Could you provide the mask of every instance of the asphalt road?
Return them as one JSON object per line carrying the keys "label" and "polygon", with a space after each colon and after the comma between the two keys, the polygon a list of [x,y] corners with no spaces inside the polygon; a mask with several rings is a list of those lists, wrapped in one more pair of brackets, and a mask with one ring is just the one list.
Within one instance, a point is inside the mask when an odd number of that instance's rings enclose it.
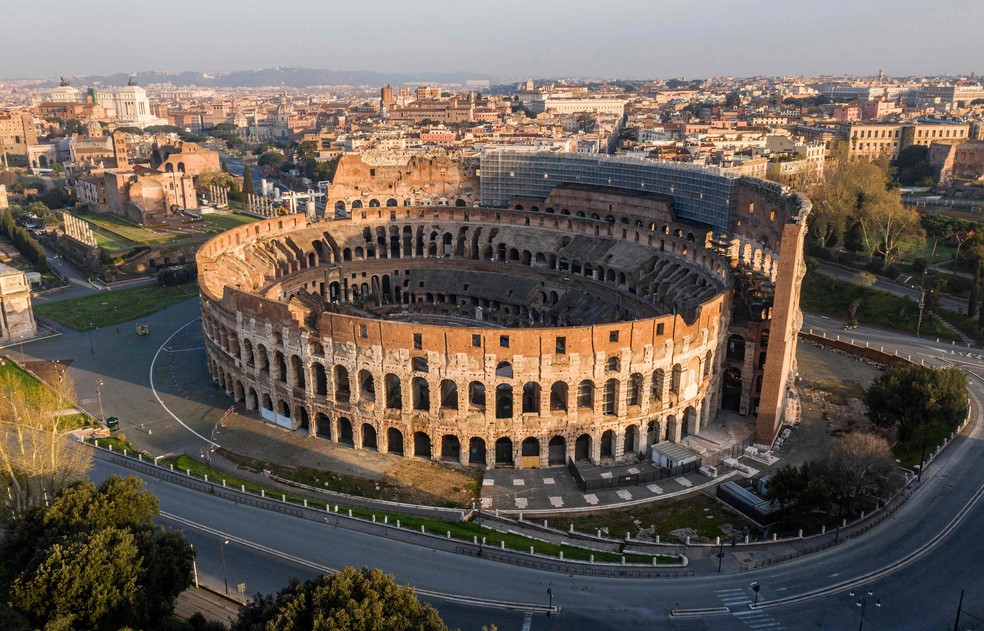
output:
{"label": "asphalt road", "polygon": [[[650,580],[589,578],[549,573],[440,552],[254,509],[151,480],[164,511],[212,530],[184,527],[200,554],[199,572],[210,586],[222,589],[220,537],[231,536],[225,555],[231,589],[244,582],[248,593],[276,591],[292,576],[314,576],[323,567],[350,565],[379,567],[422,589],[476,597],[546,604],[548,586],[562,612],[549,620],[540,613],[530,617],[530,629],[605,629],[644,628],[691,629],[837,629],[857,627],[859,613],[843,584],[831,593],[798,604],[752,611],[750,582],[760,582],[765,602],[810,592],[862,577],[917,550],[943,529],[980,488],[984,466],[984,430],[979,422],[968,436],[960,438],[929,470],[922,489],[895,515],[867,535],[810,557],[752,572],[719,574],[707,558],[694,563],[695,578]],[[129,325],[93,331],[91,347],[87,335],[68,331],[60,338],[25,345],[27,356],[71,360],[70,376],[75,380],[83,405],[98,416],[100,398],[106,414],[120,416],[126,437],[139,446],[152,446],[155,453],[196,450],[205,444],[188,429],[207,434],[218,415],[231,402],[223,392],[187,394],[168,382],[164,363],[199,353],[197,301],[191,300],[150,316],[151,336],[136,338]],[[867,613],[866,629],[951,629],[960,589],[966,589],[965,610],[984,618],[984,547],[979,524],[984,523],[984,507],[979,501],[939,544],[896,571],[859,583],[874,590],[884,605]],[[984,399],[984,366],[978,358],[954,354],[960,348],[864,327],[848,332],[839,330],[840,322],[808,315],[803,326],[893,349],[935,364],[954,363],[971,372],[974,395]],[[434,602],[449,623],[467,630],[494,623],[501,629],[524,629],[526,613],[463,605],[436,598]],[[729,607],[727,614],[693,618],[671,618],[669,608]],[[195,379],[208,380],[203,362],[185,364]],[[150,386],[148,366],[157,357],[155,391]],[[110,465],[98,464],[92,476],[99,478],[114,470]],[[293,557],[288,559],[249,546],[247,542]],[[160,406],[157,396],[182,420],[184,426]],[[101,396],[94,395],[99,380]]]}
{"label": "asphalt road", "polygon": [[[698,576],[684,579],[616,579],[571,577],[445,553],[255,509],[153,480],[147,482],[160,497],[162,510],[207,529],[183,526],[199,552],[199,572],[212,586],[221,588],[221,539],[230,537],[225,553],[230,586],[246,583],[247,593],[276,591],[291,576],[312,577],[322,568],[349,565],[378,567],[421,589],[473,597],[546,604],[548,586],[562,611],[549,620],[541,614],[530,616],[531,629],[589,629],[662,628],[675,629],[847,629],[858,625],[860,612],[847,592],[854,580],[861,589],[873,589],[884,605],[866,612],[866,626],[872,629],[952,629],[959,590],[966,589],[965,610],[984,618],[984,549],[979,524],[984,523],[984,502],[977,500],[937,546],[923,549],[981,489],[981,473],[984,469],[984,425],[978,421],[968,435],[960,438],[933,464],[916,496],[873,532],[818,554],[757,571],[717,574],[707,561],[693,567]],[[975,397],[984,397],[982,361],[954,354],[955,347],[916,340],[864,327],[850,332],[851,337],[920,356],[935,364],[954,363],[972,372]],[[467,630],[494,623],[501,629],[524,629],[526,614],[491,608],[462,606],[442,599],[432,599],[448,622]],[[753,610],[748,605],[753,597],[750,585],[754,580],[762,584],[760,598],[767,602],[841,585],[830,593],[797,604]],[[729,607],[728,614],[690,618],[670,617],[670,608]],[[828,336],[843,333],[829,320],[808,315],[805,326],[817,330],[830,323]],[[97,478],[114,470],[111,465],[99,464],[93,474]],[[895,570],[893,564],[909,555],[917,555]],[[882,571],[878,578],[864,579],[867,574]]]}

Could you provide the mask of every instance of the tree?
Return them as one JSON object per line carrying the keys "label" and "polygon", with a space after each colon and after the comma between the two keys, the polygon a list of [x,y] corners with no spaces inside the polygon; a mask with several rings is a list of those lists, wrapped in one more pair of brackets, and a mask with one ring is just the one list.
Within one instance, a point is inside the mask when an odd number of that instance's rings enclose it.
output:
{"label": "tree", "polygon": [[0,172],[0,185],[4,185],[9,191],[17,182],[17,174],[13,171],[5,170]]}
{"label": "tree", "polygon": [[87,481],[75,483],[53,498],[49,506],[34,505],[10,524],[0,549],[5,562],[3,579],[10,581],[13,606],[29,617],[36,624],[64,624],[68,616],[79,616],[69,622],[74,628],[117,629],[123,626],[156,630],[172,614],[176,597],[191,584],[194,551],[179,532],[166,532],[153,524],[159,512],[158,498],[145,489],[139,478],[111,476],[98,486]]}
{"label": "tree", "polygon": [[972,318],[977,314],[979,298],[979,294],[981,281],[982,266],[984,262],[979,261],[975,271],[975,273],[968,301],[968,308],[967,315]]}
{"label": "tree", "polygon": [[216,171],[208,169],[202,172],[196,176],[196,188],[206,189],[212,186],[216,186],[224,188],[230,188],[233,180],[230,174],[225,171]]}
{"label": "tree", "polygon": [[731,92],[727,94],[725,101],[725,108],[735,108],[741,106],[741,98],[739,92]]}
{"label": "tree", "polygon": [[966,375],[956,367],[937,369],[911,365],[895,368],[879,376],[864,394],[869,418],[875,425],[888,428],[896,426],[900,440],[907,441],[916,429],[928,423],[938,423],[953,429],[966,417],[968,407],[968,393]]}
{"label": "tree", "polygon": [[335,574],[323,576],[301,583],[295,579],[275,596],[258,595],[242,609],[238,618],[231,626],[231,631],[265,631],[272,628],[281,631],[324,631],[343,630],[362,631],[391,630],[395,631],[414,630],[426,631],[447,629],[435,610],[429,605],[418,601],[411,587],[398,585],[392,576],[378,570],[346,568]]}
{"label": "tree", "polygon": [[252,177],[251,169],[249,164],[244,164],[242,192],[245,195],[255,195],[255,189]]}
{"label": "tree", "polygon": [[278,169],[285,161],[285,157],[282,153],[275,151],[269,151],[262,154],[258,159],[257,164],[262,167],[269,167],[272,169]]}
{"label": "tree", "polygon": [[864,496],[880,497],[887,492],[890,478],[895,466],[890,454],[889,446],[886,440],[873,434],[859,432],[850,434],[840,439],[828,457],[817,463],[818,474],[840,506],[848,512],[852,511],[857,498]]}
{"label": "tree", "polygon": [[72,484],[84,477],[91,463],[91,454],[86,450],[80,449],[68,435],[64,419],[58,412],[68,407],[67,402],[75,401],[72,383],[67,379],[50,388],[41,386],[28,388],[12,375],[7,375],[0,383],[0,425],[4,429],[0,435],[0,468],[2,472],[0,495],[3,517],[20,515],[58,494]]}

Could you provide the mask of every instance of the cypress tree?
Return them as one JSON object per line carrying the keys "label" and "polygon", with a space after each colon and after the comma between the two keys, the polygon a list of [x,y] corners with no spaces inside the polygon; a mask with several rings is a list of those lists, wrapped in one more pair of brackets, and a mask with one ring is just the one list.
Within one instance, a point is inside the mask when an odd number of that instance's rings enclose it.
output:
{"label": "cypress tree", "polygon": [[242,192],[247,195],[255,195],[255,190],[251,175],[251,170],[249,164],[244,164],[243,183]]}
{"label": "cypress tree", "polygon": [[971,288],[968,303],[968,317],[972,317],[976,314],[978,309],[980,285],[981,284],[982,262],[979,262],[974,274],[973,284]]}

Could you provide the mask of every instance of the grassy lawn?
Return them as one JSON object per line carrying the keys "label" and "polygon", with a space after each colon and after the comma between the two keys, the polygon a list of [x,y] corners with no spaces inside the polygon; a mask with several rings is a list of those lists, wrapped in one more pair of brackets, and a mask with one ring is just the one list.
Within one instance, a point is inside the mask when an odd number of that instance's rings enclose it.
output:
{"label": "grassy lawn", "polygon": [[[504,541],[507,549],[528,552],[531,545],[537,553],[557,557],[562,550],[565,559],[588,560],[593,555],[596,562],[620,562],[622,554],[590,550],[571,546],[554,544],[508,533],[504,533],[470,522],[446,522],[435,519],[338,504],[339,512],[346,513],[350,509],[353,516],[370,519],[373,514],[381,524],[386,517],[391,525],[399,520],[401,527],[418,530],[423,526],[427,532],[441,534],[449,532],[453,538],[472,542],[474,537],[485,538],[486,546],[499,548]],[[285,494],[287,500],[298,504],[303,502],[304,496],[293,493],[289,493],[250,481],[186,455],[163,458],[160,463],[165,466],[173,464],[175,469],[182,472],[190,471],[194,475],[200,477],[206,475],[220,485],[224,479],[227,486],[237,488],[244,486],[247,491],[258,494],[262,490],[271,498],[276,499]],[[628,563],[652,564],[653,555],[625,555]],[[308,498],[308,506],[323,509],[330,505],[334,508],[334,502]],[[678,563],[677,557],[655,556],[657,564]]]}
{"label": "grassy lawn", "polygon": [[[48,387],[11,361],[5,359],[0,367],[0,387],[4,387],[8,384],[13,388],[26,394],[30,399]],[[65,431],[90,426],[89,419],[83,414],[64,414],[59,417],[59,427]],[[69,409],[74,407],[71,402],[65,402],[64,408]]]}
{"label": "grassy lawn", "polygon": [[207,214],[203,216],[205,223],[204,231],[211,233],[218,233],[245,224],[255,222],[260,218],[234,213],[228,214]]}
{"label": "grassy lawn", "polygon": [[[802,285],[801,308],[805,311],[845,321],[850,320],[849,309],[854,301],[858,300],[857,319],[862,324],[879,326],[914,334],[917,327],[919,306],[913,301],[881,291],[832,278],[815,272],[808,272]],[[948,340],[959,339],[955,334],[924,314],[921,330],[922,334]]]}
{"label": "grassy lawn", "polygon": [[[906,467],[913,467],[919,465],[923,451],[924,434],[923,430],[917,430],[907,442],[899,441],[892,446],[892,455]],[[931,423],[925,434],[925,452],[928,457],[943,440],[948,438],[953,429],[939,423]]]}
{"label": "grassy lawn", "polygon": [[729,511],[712,499],[701,493],[687,498],[644,505],[625,510],[606,512],[588,515],[559,515],[550,520],[554,526],[567,529],[571,523],[577,531],[593,534],[598,530],[607,528],[610,536],[621,539],[628,532],[636,536],[641,528],[647,529],[655,527],[654,535],[659,535],[662,541],[673,540],[672,531],[687,528],[695,530],[699,536],[710,539],[728,534],[720,528],[727,523],[740,530],[746,523],[737,514]]}
{"label": "grassy lawn", "polygon": [[940,309],[935,313],[969,337],[980,343],[984,341],[984,337],[979,326],[979,322],[977,317],[969,317],[964,313],[951,311],[947,309]]}
{"label": "grassy lawn", "polygon": [[198,288],[196,283],[192,282],[181,285],[162,288],[156,284],[95,294],[74,299],[37,305],[35,311],[77,331],[86,331],[91,329],[124,322],[153,313],[161,309],[197,296]]}
{"label": "grassy lawn", "polygon": [[176,233],[161,229],[154,229],[143,227],[113,215],[89,213],[78,217],[92,224],[94,230],[109,238],[122,239],[126,246],[134,244],[157,244],[167,242],[180,235]]}

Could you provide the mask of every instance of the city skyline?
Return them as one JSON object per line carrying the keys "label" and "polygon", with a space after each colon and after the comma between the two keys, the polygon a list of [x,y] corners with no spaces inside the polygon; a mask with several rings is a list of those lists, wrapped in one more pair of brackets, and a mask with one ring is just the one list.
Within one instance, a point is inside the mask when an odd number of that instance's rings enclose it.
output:
{"label": "city skyline", "polygon": [[[10,78],[73,76],[144,71],[189,71],[222,72],[281,66],[392,73],[429,72],[487,74],[498,78],[541,77],[669,78],[676,76],[875,75],[882,68],[888,76],[967,74],[974,72],[974,29],[984,18],[984,4],[959,0],[929,5],[908,0],[788,5],[769,0],[742,3],[712,2],[697,6],[627,0],[613,8],[578,0],[525,4],[508,0],[491,10],[442,0],[398,2],[325,3],[291,0],[278,5],[277,16],[243,9],[240,4],[225,0],[197,4],[180,0],[166,13],[140,5],[120,14],[105,0],[92,0],[83,12],[62,0],[16,1],[3,10],[10,24],[44,24],[45,37],[39,41],[36,29],[14,29],[0,43],[0,55],[6,60],[0,74]],[[929,58],[921,41],[945,30],[948,42]],[[106,48],[104,37],[89,37],[102,29],[113,34],[114,45]]]}

